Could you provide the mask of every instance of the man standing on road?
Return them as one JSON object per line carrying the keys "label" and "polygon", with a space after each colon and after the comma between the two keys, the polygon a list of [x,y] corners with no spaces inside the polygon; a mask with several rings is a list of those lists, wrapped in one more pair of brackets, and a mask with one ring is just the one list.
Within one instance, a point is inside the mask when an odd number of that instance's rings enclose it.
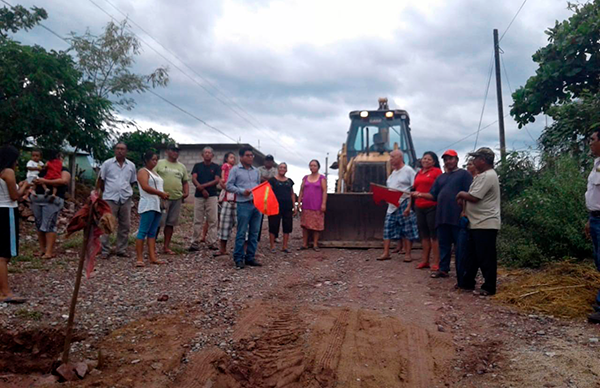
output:
{"label": "man standing on road", "polygon": [[468,191],[472,181],[472,175],[465,170],[458,168],[458,153],[453,150],[447,150],[442,156],[445,172],[436,179],[429,193],[416,192],[412,193],[413,198],[422,198],[437,202],[436,217],[436,231],[438,239],[440,252],[440,270],[431,274],[433,278],[445,278],[449,276],[452,250],[454,244],[456,254],[455,259],[458,286],[461,286],[464,269],[463,257],[464,246],[459,246],[460,221],[462,209],[457,203],[456,196],[461,191]]}
{"label": "man standing on road", "polygon": [[177,144],[168,144],[166,153],[168,158],[159,160],[155,168],[155,172],[159,174],[164,181],[164,191],[169,194],[169,199],[165,201],[165,207],[160,227],[164,227],[164,240],[163,253],[171,255],[176,254],[170,249],[170,245],[175,226],[177,226],[183,201],[189,194],[188,173],[185,166],[178,161],[180,149]]}
{"label": "man standing on road", "polygon": [[500,210],[500,192],[498,176],[493,168],[495,155],[491,148],[483,147],[468,155],[473,157],[473,162],[477,170],[478,174],[473,180],[468,192],[462,191],[457,194],[456,199],[463,207],[469,223],[468,227],[467,252],[462,289],[474,290],[476,282],[475,278],[479,269],[481,269],[484,281],[479,292],[474,291],[475,295],[487,296],[496,294],[497,268],[497,261],[496,238],[501,225]]}
{"label": "man standing on road", "polygon": [[[252,166],[254,155],[251,147],[244,146],[240,149],[239,153],[240,159],[240,163],[231,170],[227,182],[227,191],[236,194],[237,208],[237,229],[234,253],[234,260],[236,269],[243,269],[245,265],[254,266],[262,266],[255,259],[261,220],[261,214],[256,208],[253,203],[252,189],[260,184],[260,175],[257,169]],[[248,240],[245,252],[244,247],[247,231],[248,233]]]}
{"label": "man standing on road", "polygon": [[195,164],[192,171],[192,181],[196,189],[194,201],[194,227],[192,243],[189,249],[190,252],[199,251],[199,243],[205,222],[205,218],[208,223],[208,231],[206,239],[207,246],[212,250],[218,249],[216,245],[217,241],[218,200],[216,187],[220,181],[220,166],[212,162],[214,155],[212,147],[205,147],[202,152],[203,162]]}
{"label": "man standing on road", "polygon": [[[132,197],[133,193],[132,184],[137,182],[137,173],[134,163],[126,159],[127,147],[125,143],[117,143],[115,147],[115,157],[108,159],[101,165],[98,179],[95,186],[102,192],[102,197],[111,207],[112,213],[118,222],[117,237],[115,251],[117,256],[122,257],[129,257],[127,251],[128,239],[131,221]],[[107,259],[111,253],[109,240],[109,236],[105,234],[100,237],[102,248],[101,258]]]}
{"label": "man standing on road", "polygon": [[416,173],[410,166],[405,164],[402,150],[395,150],[390,153],[390,160],[392,171],[386,182],[387,187],[393,189],[405,192],[400,199],[400,208],[389,203],[384,225],[384,252],[377,260],[382,261],[391,259],[390,252],[390,248],[391,240],[400,240],[403,242],[405,255],[404,262],[412,262],[412,257],[411,253],[412,247],[412,243],[419,240],[419,237],[415,213],[410,209],[410,195],[408,192],[413,184]]}
{"label": "man standing on road", "polygon": [[[592,241],[593,245],[594,259],[597,268],[600,272],[600,249],[599,245],[600,241],[600,128],[596,128],[590,138],[590,149],[592,154],[595,159],[593,168],[588,177],[587,190],[585,194],[586,206],[589,212],[589,219],[585,227],[586,234]],[[588,316],[589,323],[600,323],[600,290],[596,297],[595,303],[593,306],[595,312]]]}

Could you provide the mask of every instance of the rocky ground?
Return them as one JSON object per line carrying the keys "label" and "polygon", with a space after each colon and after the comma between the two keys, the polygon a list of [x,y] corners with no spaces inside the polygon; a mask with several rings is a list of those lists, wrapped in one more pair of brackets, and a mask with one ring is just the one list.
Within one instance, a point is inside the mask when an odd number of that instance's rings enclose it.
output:
{"label": "rocky ground", "polygon": [[[263,267],[235,271],[230,257],[213,258],[207,250],[188,255],[191,210],[186,207],[183,225],[178,229],[175,241],[178,255],[162,257],[169,265],[134,268],[134,259],[113,258],[98,262],[96,277],[83,281],[76,318],[77,340],[72,347],[72,358],[89,363],[85,379],[64,385],[99,387],[552,387],[600,387],[598,356],[600,330],[584,322],[521,313],[496,303],[493,298],[484,298],[453,290],[454,279],[431,279],[427,271],[415,269],[415,263],[403,263],[400,256],[384,263],[375,260],[381,251],[323,249],[319,252],[294,250],[292,254],[270,253],[264,238],[260,245],[260,257]],[[31,300],[22,306],[0,304],[0,386],[58,386],[49,374],[62,349],[63,331],[74,281],[78,240],[62,242],[59,257],[47,262],[33,257],[33,240],[24,238],[24,256],[12,263],[10,279],[15,291]],[[299,247],[299,232],[295,231],[291,245]]]}

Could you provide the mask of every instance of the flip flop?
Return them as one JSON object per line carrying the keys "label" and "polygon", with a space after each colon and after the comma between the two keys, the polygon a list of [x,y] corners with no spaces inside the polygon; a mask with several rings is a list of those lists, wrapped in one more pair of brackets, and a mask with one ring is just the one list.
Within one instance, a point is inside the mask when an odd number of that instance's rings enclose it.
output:
{"label": "flip flop", "polygon": [[162,252],[167,255],[175,255],[177,254],[173,251],[169,249],[163,249],[163,251]]}
{"label": "flip flop", "polygon": [[139,267],[144,267],[146,266],[144,262],[136,262],[136,265],[134,266]]}
{"label": "flip flop", "polygon": [[390,256],[387,256],[383,257],[379,257],[375,260],[380,261],[384,261],[391,260],[391,257]]}
{"label": "flip flop", "polygon": [[27,302],[27,299],[25,298],[13,296],[12,297],[8,297],[2,300],[0,300],[0,303],[17,304],[22,304]]}
{"label": "flip flop", "polygon": [[55,258],[56,258],[56,255],[54,254],[50,256],[47,256],[45,253],[42,257],[41,255],[41,259],[48,260]]}
{"label": "flip flop", "polygon": [[404,258],[404,260],[402,260],[406,263],[409,263],[413,261],[413,259],[411,258]]}
{"label": "flip flop", "polygon": [[165,261],[157,260],[155,261],[150,261],[150,264],[161,265],[167,264],[166,263]]}

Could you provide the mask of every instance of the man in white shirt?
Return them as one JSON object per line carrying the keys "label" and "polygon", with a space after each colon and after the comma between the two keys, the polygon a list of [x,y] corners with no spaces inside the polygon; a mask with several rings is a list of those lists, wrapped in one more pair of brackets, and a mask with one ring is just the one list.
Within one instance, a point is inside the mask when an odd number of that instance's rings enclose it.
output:
{"label": "man in white shirt", "polygon": [[384,252],[377,260],[383,261],[391,259],[390,250],[391,240],[402,240],[404,247],[405,255],[404,262],[412,262],[412,257],[411,253],[412,247],[412,243],[419,240],[419,237],[415,213],[410,209],[410,196],[409,192],[413,184],[416,173],[410,166],[405,164],[402,151],[395,150],[390,153],[390,163],[392,168],[392,172],[388,178],[386,184],[389,188],[405,192],[400,199],[400,208],[389,203],[384,225]]}
{"label": "man in white shirt", "polygon": [[[497,235],[501,225],[500,208],[501,204],[499,182],[497,174],[494,169],[495,153],[489,148],[483,147],[468,155],[474,158],[473,162],[478,172],[471,185],[468,192],[462,191],[457,194],[457,201],[462,205],[469,223],[466,260],[464,265],[465,271],[461,288],[474,291],[476,295],[487,296],[496,294],[497,268],[497,254],[496,243]],[[476,275],[480,268],[484,281],[479,291],[475,291]]]}
{"label": "man in white shirt", "polygon": [[[591,239],[593,244],[594,260],[597,268],[600,270],[600,253],[599,249],[600,235],[600,127],[592,133],[590,140],[590,149],[595,159],[593,168],[588,177],[587,190],[585,194],[586,206],[589,212],[589,219],[585,227],[586,236]],[[600,290],[593,306],[595,312],[588,316],[589,323],[600,323]]]}
{"label": "man in white shirt", "polygon": [[[115,147],[115,157],[107,160],[101,165],[99,176],[97,182],[97,188],[102,190],[102,197],[110,206],[113,214],[118,222],[117,238],[115,251],[118,257],[129,257],[127,252],[128,238],[130,230],[133,189],[131,185],[137,181],[137,173],[134,163],[126,159],[127,147],[124,143],[118,143]],[[106,259],[111,254],[108,234],[101,236],[102,248],[102,253],[101,257]]]}

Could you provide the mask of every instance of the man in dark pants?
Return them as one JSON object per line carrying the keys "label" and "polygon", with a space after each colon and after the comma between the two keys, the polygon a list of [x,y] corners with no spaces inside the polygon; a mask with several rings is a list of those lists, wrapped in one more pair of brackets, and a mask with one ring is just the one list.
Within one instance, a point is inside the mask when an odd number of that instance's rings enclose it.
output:
{"label": "man in dark pants", "polygon": [[440,270],[431,274],[433,278],[445,278],[449,276],[452,251],[452,246],[455,246],[455,262],[457,274],[457,287],[461,286],[464,272],[463,253],[465,247],[458,244],[460,229],[459,223],[461,216],[462,208],[457,204],[456,197],[460,191],[468,191],[472,181],[472,177],[470,173],[458,167],[458,154],[453,150],[447,150],[442,156],[446,172],[436,179],[429,193],[412,192],[413,198],[423,198],[437,202],[436,217],[436,232],[438,239],[440,251]]}
{"label": "man in dark pants", "polygon": [[466,216],[469,221],[467,252],[463,282],[460,288],[474,290],[476,281],[475,280],[479,268],[484,278],[480,291],[474,291],[475,295],[487,296],[496,294],[497,263],[496,239],[501,222],[500,215],[500,193],[498,177],[493,168],[495,154],[491,149],[484,147],[470,154],[474,158],[473,162],[479,174],[474,178],[468,192],[464,191],[459,192],[456,197],[458,203],[464,207]]}
{"label": "man in dark pants", "polygon": [[[231,169],[226,185],[227,191],[236,194],[237,208],[237,228],[234,253],[234,260],[236,269],[243,269],[246,265],[251,266],[262,266],[255,259],[256,252],[261,219],[261,214],[254,205],[253,200],[252,189],[260,184],[260,176],[258,170],[252,165],[254,157],[251,147],[244,146],[239,150],[240,160],[240,164]],[[247,245],[245,248],[246,236],[248,232],[248,238]]]}
{"label": "man in dark pants", "polygon": [[[596,128],[590,138],[590,149],[592,154],[595,159],[593,168],[588,177],[587,190],[585,194],[586,206],[589,212],[590,216],[585,228],[586,235],[592,239],[594,251],[594,260],[597,268],[600,272],[600,249],[599,245],[600,241],[600,128]],[[596,301],[593,307],[595,312],[588,316],[589,323],[600,323],[600,290],[596,297]]]}

